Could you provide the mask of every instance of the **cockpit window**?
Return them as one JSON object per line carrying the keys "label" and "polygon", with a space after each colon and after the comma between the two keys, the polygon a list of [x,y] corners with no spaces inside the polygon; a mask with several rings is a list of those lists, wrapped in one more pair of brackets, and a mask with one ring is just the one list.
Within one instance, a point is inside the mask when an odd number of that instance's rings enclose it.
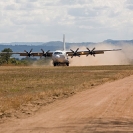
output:
{"label": "cockpit window", "polygon": [[59,55],[63,53],[61,52],[54,52],[55,55]]}

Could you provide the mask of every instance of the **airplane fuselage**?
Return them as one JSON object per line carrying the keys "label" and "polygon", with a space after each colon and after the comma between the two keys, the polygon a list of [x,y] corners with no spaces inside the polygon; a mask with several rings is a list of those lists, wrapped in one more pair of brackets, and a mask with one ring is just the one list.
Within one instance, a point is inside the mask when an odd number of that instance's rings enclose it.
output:
{"label": "airplane fuselage", "polygon": [[54,66],[62,64],[69,66],[68,56],[65,51],[57,50],[53,52],[52,56],[53,64]]}

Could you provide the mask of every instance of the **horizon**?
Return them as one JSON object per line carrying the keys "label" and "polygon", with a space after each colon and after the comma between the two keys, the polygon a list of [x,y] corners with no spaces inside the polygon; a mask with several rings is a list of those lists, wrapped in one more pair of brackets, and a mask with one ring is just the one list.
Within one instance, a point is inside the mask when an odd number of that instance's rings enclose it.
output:
{"label": "horizon", "polygon": [[[37,41],[39,42],[34,42],[30,41],[32,42],[28,41],[27,42],[25,41],[20,42],[22,41],[18,42],[20,41],[16,42],[0,42],[0,45],[5,44],[9,44],[18,45],[16,44],[12,44],[14,43],[41,43],[45,44],[48,43],[52,43],[56,42],[63,43],[63,41],[56,40],[58,41],[53,41],[43,42],[39,41],[41,42]],[[133,39],[127,40],[117,40],[111,39],[108,39],[104,40],[100,42],[88,42],[90,41],[86,42],[67,42],[67,41],[64,43],[71,43],[69,44],[74,43],[92,43],[97,44],[98,43],[102,43],[106,42],[107,44],[107,41],[133,41]],[[19,45],[20,45],[21,44],[19,44]],[[25,45],[26,44],[24,44],[24,45]],[[33,44],[31,44],[31,45],[32,45]]]}

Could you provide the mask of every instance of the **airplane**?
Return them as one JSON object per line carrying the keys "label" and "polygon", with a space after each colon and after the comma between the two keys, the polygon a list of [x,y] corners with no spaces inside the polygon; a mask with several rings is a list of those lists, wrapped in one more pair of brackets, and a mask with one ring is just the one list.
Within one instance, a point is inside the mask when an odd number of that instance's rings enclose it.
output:
{"label": "airplane", "polygon": [[[52,57],[53,62],[53,66],[55,66],[64,65],[69,66],[69,58],[67,57],[71,56],[71,58],[78,56],[79,58],[82,55],[86,55],[86,57],[89,55],[93,55],[95,57],[96,54],[104,54],[104,52],[109,51],[118,51],[122,49],[105,50],[95,50],[95,46],[91,51],[89,48],[85,48],[88,50],[81,51],[80,52],[78,47],[75,51],[71,49],[69,50],[71,51],[66,51],[65,44],[65,35],[63,35],[63,50],[49,51],[51,50],[49,50],[45,52],[42,48],[41,51],[43,52],[32,52],[33,49],[31,49],[28,53],[25,49],[24,52],[9,52],[9,54],[19,54],[21,56],[29,56],[27,57],[36,56],[40,56],[40,58],[43,57]],[[0,53],[1,54],[3,54],[4,53],[4,54],[8,52],[1,52]]]}

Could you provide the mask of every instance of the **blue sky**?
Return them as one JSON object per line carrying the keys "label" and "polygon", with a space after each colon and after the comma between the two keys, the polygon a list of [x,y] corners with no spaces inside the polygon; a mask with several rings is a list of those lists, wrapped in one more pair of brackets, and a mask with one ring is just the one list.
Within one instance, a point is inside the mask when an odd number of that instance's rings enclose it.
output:
{"label": "blue sky", "polygon": [[66,42],[101,42],[107,39],[122,40],[129,40],[133,39],[133,0],[0,0],[0,42],[39,42],[58,41],[62,41],[63,34],[66,34]]}

